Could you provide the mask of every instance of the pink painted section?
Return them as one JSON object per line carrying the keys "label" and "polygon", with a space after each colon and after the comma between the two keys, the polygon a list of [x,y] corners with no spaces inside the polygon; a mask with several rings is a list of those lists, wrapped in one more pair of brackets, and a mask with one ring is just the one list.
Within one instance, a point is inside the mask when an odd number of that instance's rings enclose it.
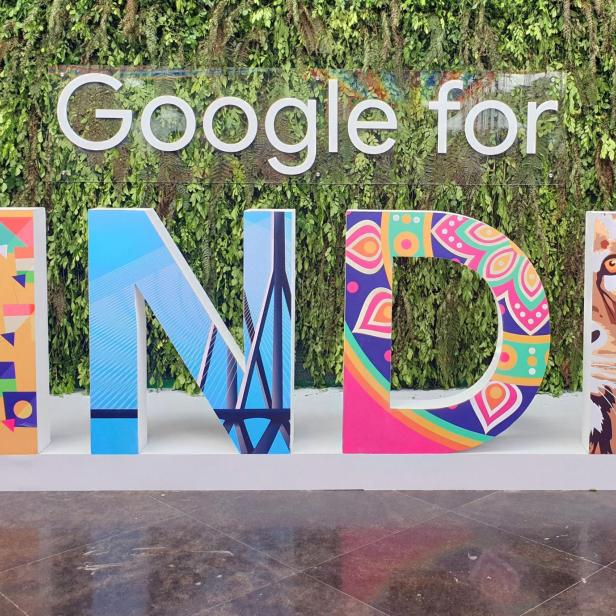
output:
{"label": "pink painted section", "polygon": [[1,423],[7,427],[11,432],[15,432],[15,419],[6,419],[1,422]]}
{"label": "pink painted section", "polygon": [[379,454],[414,453],[450,453],[450,449],[438,443],[432,441],[415,432],[385,412],[378,403],[371,398],[360,385],[349,370],[345,368],[344,373],[344,381],[343,402],[344,406],[343,421],[343,453],[370,453]]}
{"label": "pink painted section", "polygon": [[34,304],[4,304],[3,311],[4,316],[26,316],[34,313]]}

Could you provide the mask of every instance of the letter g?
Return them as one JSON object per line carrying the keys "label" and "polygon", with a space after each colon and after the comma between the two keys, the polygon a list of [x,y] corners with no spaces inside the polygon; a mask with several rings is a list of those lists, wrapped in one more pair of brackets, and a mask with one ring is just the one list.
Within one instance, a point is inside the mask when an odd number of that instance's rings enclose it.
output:
{"label": "letter g", "polygon": [[72,143],[85,150],[98,151],[107,150],[120,144],[126,137],[130,131],[132,120],[132,112],[128,110],[100,109],[95,109],[95,119],[120,119],[121,123],[119,130],[113,137],[100,141],[92,141],[79,136],[70,125],[68,117],[68,100],[79,87],[89,83],[99,83],[109,86],[116,92],[122,87],[122,83],[112,76],[98,73],[92,73],[77,77],[68,83],[62,91],[58,100],[57,109],[57,116],[62,132]]}

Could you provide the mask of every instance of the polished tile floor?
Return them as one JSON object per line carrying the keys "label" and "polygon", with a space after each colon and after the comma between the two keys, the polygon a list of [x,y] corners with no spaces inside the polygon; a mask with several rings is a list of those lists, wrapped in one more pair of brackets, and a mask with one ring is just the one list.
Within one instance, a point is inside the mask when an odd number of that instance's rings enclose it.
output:
{"label": "polished tile floor", "polygon": [[616,615],[616,492],[336,492],[0,493],[0,616],[293,615],[520,615]]}

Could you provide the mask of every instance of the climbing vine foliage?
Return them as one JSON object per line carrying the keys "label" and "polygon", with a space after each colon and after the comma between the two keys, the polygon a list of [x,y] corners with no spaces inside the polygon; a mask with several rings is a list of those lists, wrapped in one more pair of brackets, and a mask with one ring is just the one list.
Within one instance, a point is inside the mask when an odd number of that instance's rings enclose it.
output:
{"label": "climbing vine foliage", "polygon": [[[48,236],[51,383],[55,393],[88,387],[87,210],[93,207],[154,207],[238,339],[241,332],[242,275],[241,270],[242,211],[248,207],[271,208],[295,207],[297,214],[297,375],[299,384],[340,382],[342,369],[344,211],[353,208],[436,209],[467,214],[491,224],[509,235],[531,257],[546,287],[552,311],[553,347],[544,389],[556,393],[581,386],[583,254],[584,215],[588,209],[614,209],[614,161],[616,154],[616,2],[605,0],[95,0],[0,0],[0,206],[40,206],[47,210]],[[57,151],[56,92],[51,69],[58,65],[141,66],[199,69],[224,67],[282,69],[355,68],[378,71],[437,70],[523,72],[564,71],[566,82],[560,117],[566,133],[565,153],[557,163],[563,182],[511,183],[507,162],[489,167],[474,186],[444,178],[442,183],[375,184],[360,181],[368,172],[365,157],[358,156],[348,173],[358,181],[329,185],[295,179],[277,183],[224,181],[227,170],[221,168],[223,182],[201,182],[199,172],[179,184],[161,167],[155,178],[125,172],[121,161],[92,176],[93,161],[82,153]],[[494,303],[482,282],[471,273],[444,263],[402,262],[396,270],[394,385],[420,388],[466,386],[477,379],[492,356],[496,332]],[[152,317],[148,336],[150,385],[195,388],[157,322]],[[408,145],[400,176],[405,176],[425,147],[424,134],[405,134]],[[194,157],[186,162],[195,172],[217,163],[194,148]],[[67,170],[80,181],[66,181]]]}

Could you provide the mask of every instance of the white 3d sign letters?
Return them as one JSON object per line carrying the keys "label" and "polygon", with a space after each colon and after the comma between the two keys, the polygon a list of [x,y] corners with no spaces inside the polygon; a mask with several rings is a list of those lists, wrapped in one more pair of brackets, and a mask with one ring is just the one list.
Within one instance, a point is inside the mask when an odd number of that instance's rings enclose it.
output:
{"label": "white 3d sign letters", "polygon": [[[488,155],[497,155],[506,152],[513,144],[517,135],[518,127],[517,119],[513,111],[509,106],[502,102],[497,100],[488,100],[475,105],[469,112],[466,118],[465,125],[465,133],[467,141],[473,149],[481,154]],[[482,112],[490,109],[494,109],[502,113],[506,121],[507,131],[507,135],[501,144],[493,146],[485,146],[476,138],[475,131],[475,124],[477,119]]]}
{"label": "white 3d sign letters", "polygon": [[[428,101],[428,110],[437,112],[437,153],[446,155],[448,146],[448,134],[454,114],[464,114],[464,135],[470,147],[484,156],[496,156],[504,153],[512,147],[518,135],[520,122],[512,108],[501,100],[484,100],[472,105],[465,99],[465,84],[460,78],[444,81],[438,91],[437,100]],[[305,173],[313,167],[317,154],[317,129],[319,109],[316,98],[305,100],[293,97],[284,97],[272,102],[267,110],[263,123],[263,130],[270,145],[282,154],[300,154],[300,162],[284,162],[277,156],[268,157],[268,164],[281,175],[295,176]],[[179,151],[189,145],[195,137],[197,126],[195,110],[185,101],[177,96],[163,95],[153,99],[141,110],[139,124],[145,141],[154,149],[165,152]],[[239,97],[223,96],[212,101],[203,112],[203,133],[208,143],[220,152],[239,153],[252,145],[259,129],[259,121],[252,105]],[[72,79],[61,92],[57,106],[57,116],[62,132],[72,143],[85,150],[102,151],[117,147],[129,134],[133,124],[133,114],[140,110],[116,109],[94,109],[94,118],[106,120],[120,120],[120,127],[112,137],[97,142],[80,136],[69,121],[68,107],[71,98],[79,88],[88,84],[100,84],[118,92],[123,84],[119,79],[103,73],[89,73]],[[347,130],[349,140],[356,151],[375,156],[384,154],[393,148],[396,142],[395,135],[383,137],[376,143],[368,143],[361,131],[396,131],[399,124],[395,111],[388,103],[379,99],[367,99],[354,104],[348,113]],[[175,107],[184,117],[184,132],[174,141],[166,141],[156,136],[152,129],[152,116],[162,106]],[[246,125],[244,136],[236,142],[227,142],[216,135],[214,127],[215,115],[225,107],[236,107],[244,114]],[[336,154],[339,150],[339,85],[337,79],[327,79],[326,121],[327,127],[327,151]],[[558,112],[558,100],[548,100],[541,103],[530,101],[527,106],[525,154],[535,154],[537,147],[537,121],[544,112]],[[292,108],[303,114],[306,127],[303,137],[294,143],[282,139],[276,129],[276,120],[279,114]],[[477,125],[484,111],[498,111],[498,123],[505,135],[499,143],[490,145],[481,142],[477,135]],[[363,115],[371,110],[379,111],[380,119],[368,119]]]}
{"label": "white 3d sign letters", "polygon": [[[196,127],[196,121],[194,113],[191,107],[183,100],[174,96],[161,96],[154,99],[147,104],[143,111],[141,119],[141,130],[147,142],[153,147],[158,150],[167,152],[180,150],[187,146],[193,138]],[[165,105],[176,106],[183,113],[185,120],[185,127],[184,134],[178,140],[169,143],[159,140],[154,134],[151,128],[151,123],[152,117],[155,111]]]}
{"label": "white 3d sign letters", "polygon": [[439,91],[438,100],[429,102],[429,110],[437,111],[438,121],[437,119],[438,142],[437,149],[438,153],[447,153],[447,127],[448,111],[459,111],[461,108],[461,103],[456,101],[448,101],[449,93],[453,90],[463,90],[463,82],[460,80],[449,80],[442,85]]}
{"label": "white 3d sign letters", "polygon": [[[206,139],[218,150],[224,152],[233,153],[242,151],[252,144],[256,136],[258,127],[258,122],[256,114],[253,108],[245,101],[237,97],[228,96],[217,99],[207,107],[203,117],[203,126]],[[221,140],[216,136],[213,126],[215,116],[218,111],[226,106],[230,106],[238,108],[244,113],[247,121],[247,128],[245,136],[235,143],[228,143]]]}
{"label": "white 3d sign letters", "polygon": [[[502,154],[508,150],[514,143],[518,133],[518,121],[514,112],[509,105],[497,100],[482,101],[471,107],[466,116],[464,130],[467,141],[471,148],[482,155],[491,156]],[[429,109],[437,112],[437,150],[439,154],[447,153],[448,112],[461,111],[462,106],[459,101],[449,100],[449,94],[454,91],[460,91],[464,89],[463,80],[450,80],[443,83],[439,90],[438,100],[429,102]],[[476,138],[475,127],[477,120],[483,112],[492,109],[498,111],[504,118],[507,131],[506,137],[500,144],[489,146],[483,144]],[[529,102],[527,110],[527,127],[526,154],[536,154],[537,121],[541,114],[548,111],[558,112],[558,100],[548,100],[538,105],[534,102]]]}
{"label": "white 3d sign letters", "polygon": [[[270,143],[278,150],[283,153],[299,153],[306,149],[306,155],[304,161],[298,165],[286,165],[280,162],[277,157],[272,157],[268,161],[273,168],[280,173],[287,175],[297,175],[308,171],[314,163],[316,156],[316,128],[317,116],[316,101],[312,98],[305,103],[296,98],[283,98],[272,104],[266,114],[265,123],[265,132]],[[281,140],[277,134],[275,127],[275,123],[278,113],[286,108],[297,108],[304,114],[307,124],[305,136],[298,143],[290,144]]]}
{"label": "white 3d sign letters", "polygon": [[[355,147],[363,153],[376,155],[384,153],[392,148],[395,143],[394,139],[388,138],[382,143],[378,145],[368,145],[359,137],[358,130],[395,130],[397,127],[397,120],[394,110],[386,103],[379,100],[370,100],[361,102],[353,108],[349,116],[348,129],[349,138]],[[385,113],[386,121],[360,121],[359,119],[362,113],[369,109],[377,109]]]}
{"label": "white 3d sign letters", "polygon": [[82,149],[94,151],[103,151],[119,145],[127,136],[131,128],[132,118],[132,112],[125,110],[95,109],[95,117],[99,119],[121,119],[121,126],[117,133],[109,139],[100,141],[93,141],[85,139],[77,134],[69,123],[68,114],[68,102],[76,90],[86,84],[97,83],[107,85],[117,92],[122,86],[122,82],[111,76],[103,74],[93,73],[80,76],[71,81],[62,91],[58,100],[57,109],[57,116],[61,130],[70,141]]}

